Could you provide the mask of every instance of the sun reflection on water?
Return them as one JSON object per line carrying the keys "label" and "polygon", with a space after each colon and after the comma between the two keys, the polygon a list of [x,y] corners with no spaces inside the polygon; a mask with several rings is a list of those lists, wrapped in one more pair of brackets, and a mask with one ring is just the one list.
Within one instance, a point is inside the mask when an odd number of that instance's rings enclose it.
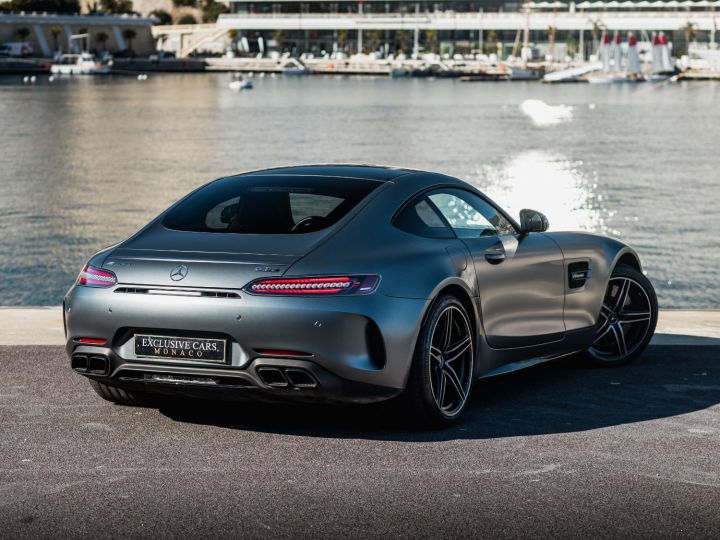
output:
{"label": "sun reflection on water", "polygon": [[488,165],[480,167],[474,176],[476,186],[516,217],[521,209],[528,208],[539,210],[548,216],[551,230],[584,230],[596,232],[608,232],[605,218],[611,216],[610,212],[605,211],[601,208],[602,196],[596,193],[597,185],[594,172],[590,178],[582,169],[583,161],[571,161],[564,157],[537,150],[521,152],[499,166],[495,165]]}

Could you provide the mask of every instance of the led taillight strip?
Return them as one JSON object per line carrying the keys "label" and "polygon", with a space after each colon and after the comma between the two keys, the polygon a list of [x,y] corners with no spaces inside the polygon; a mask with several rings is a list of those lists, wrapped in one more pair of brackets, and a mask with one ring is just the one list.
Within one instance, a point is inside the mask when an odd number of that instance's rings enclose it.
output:
{"label": "led taillight strip", "polygon": [[336,294],[352,287],[356,283],[349,277],[341,277],[319,278],[270,279],[253,283],[250,287],[250,290],[255,293],[304,294]]}

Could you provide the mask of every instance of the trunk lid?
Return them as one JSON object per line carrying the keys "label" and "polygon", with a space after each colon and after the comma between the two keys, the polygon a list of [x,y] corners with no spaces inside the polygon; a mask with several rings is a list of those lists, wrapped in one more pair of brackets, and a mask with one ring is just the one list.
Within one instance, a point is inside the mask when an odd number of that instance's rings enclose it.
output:
{"label": "trunk lid", "polygon": [[237,289],[258,278],[282,275],[287,268],[313,249],[326,238],[330,231],[320,231],[315,233],[286,235],[247,235],[220,233],[186,232],[173,231],[156,224],[120,245],[103,261],[103,268],[113,271],[117,275],[119,285],[147,285],[167,287]]}

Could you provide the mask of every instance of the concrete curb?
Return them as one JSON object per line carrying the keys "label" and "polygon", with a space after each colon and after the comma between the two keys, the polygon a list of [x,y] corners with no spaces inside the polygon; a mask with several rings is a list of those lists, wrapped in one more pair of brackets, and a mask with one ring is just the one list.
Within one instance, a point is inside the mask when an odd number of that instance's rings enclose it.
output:
{"label": "concrete curb", "polygon": [[[61,307],[0,307],[0,345],[14,346],[29,345],[52,345],[61,346],[65,343]],[[657,328],[652,344],[664,346],[706,346],[711,345],[720,346],[720,310],[661,310]]]}

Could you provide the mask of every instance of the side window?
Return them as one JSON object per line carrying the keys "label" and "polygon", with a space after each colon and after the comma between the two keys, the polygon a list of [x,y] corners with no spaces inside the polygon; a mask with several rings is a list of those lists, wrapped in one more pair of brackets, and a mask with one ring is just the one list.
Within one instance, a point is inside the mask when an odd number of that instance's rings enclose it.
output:
{"label": "side window", "polygon": [[483,236],[509,235],[516,232],[514,226],[493,206],[481,198],[469,192],[453,188],[435,191],[429,194],[428,197],[449,223],[458,237],[463,238],[475,238]]}
{"label": "side window", "polygon": [[412,234],[429,238],[453,238],[454,236],[452,232],[443,221],[436,211],[424,196],[422,196],[404,207],[398,215],[394,218],[393,224],[400,229]]}

